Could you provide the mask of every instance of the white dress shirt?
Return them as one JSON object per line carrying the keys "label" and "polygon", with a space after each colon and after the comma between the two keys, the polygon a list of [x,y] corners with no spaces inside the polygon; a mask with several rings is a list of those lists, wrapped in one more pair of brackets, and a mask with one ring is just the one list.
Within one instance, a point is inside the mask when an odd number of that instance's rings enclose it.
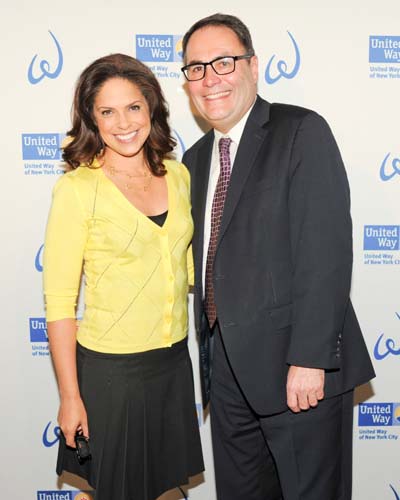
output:
{"label": "white dress shirt", "polygon": [[220,172],[219,151],[218,144],[221,137],[228,137],[232,140],[230,147],[231,173],[233,168],[238,146],[248,117],[253,106],[252,106],[242,118],[228,133],[224,134],[214,128],[214,140],[211,161],[209,176],[204,223],[204,236],[203,259],[202,277],[203,291],[203,297],[204,299],[205,287],[205,279],[207,256],[211,233],[211,217],[212,205],[215,192]]}

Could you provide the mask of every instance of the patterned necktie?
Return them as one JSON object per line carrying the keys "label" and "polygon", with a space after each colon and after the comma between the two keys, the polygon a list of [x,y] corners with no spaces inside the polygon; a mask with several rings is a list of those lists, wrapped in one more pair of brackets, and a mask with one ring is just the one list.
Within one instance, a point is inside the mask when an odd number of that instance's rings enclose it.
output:
{"label": "patterned necktie", "polygon": [[214,300],[213,278],[212,280],[214,259],[216,251],[217,243],[227,190],[229,183],[231,171],[230,150],[231,138],[221,138],[219,141],[220,172],[213,200],[211,214],[211,225],[210,240],[208,250],[206,265],[205,282],[205,309],[211,329],[216,321],[216,306]]}

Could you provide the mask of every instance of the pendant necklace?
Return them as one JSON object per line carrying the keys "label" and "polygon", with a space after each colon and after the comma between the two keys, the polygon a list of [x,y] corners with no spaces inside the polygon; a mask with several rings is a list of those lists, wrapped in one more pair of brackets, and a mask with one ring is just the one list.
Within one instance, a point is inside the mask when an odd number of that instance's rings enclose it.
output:
{"label": "pendant necklace", "polygon": [[144,178],[144,184],[140,187],[143,191],[147,192],[150,188],[151,183],[153,178],[151,171],[147,169],[140,175],[130,173],[123,170],[118,169],[113,166],[104,165],[106,169],[112,177],[118,177],[118,175],[122,175],[128,178],[128,181],[123,181],[124,187],[129,190],[136,188],[140,188],[131,181],[132,179],[137,178]]}

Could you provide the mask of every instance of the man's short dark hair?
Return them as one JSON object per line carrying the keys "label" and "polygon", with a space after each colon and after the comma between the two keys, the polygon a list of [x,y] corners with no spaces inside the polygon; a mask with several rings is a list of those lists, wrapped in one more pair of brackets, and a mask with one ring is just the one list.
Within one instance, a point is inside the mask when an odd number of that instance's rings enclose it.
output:
{"label": "man's short dark hair", "polygon": [[254,53],[253,44],[249,30],[245,24],[240,19],[235,16],[225,14],[217,13],[197,21],[186,33],[183,38],[182,45],[183,59],[185,61],[187,45],[193,33],[203,28],[210,26],[222,26],[231,29],[236,35],[243,46],[246,53]]}

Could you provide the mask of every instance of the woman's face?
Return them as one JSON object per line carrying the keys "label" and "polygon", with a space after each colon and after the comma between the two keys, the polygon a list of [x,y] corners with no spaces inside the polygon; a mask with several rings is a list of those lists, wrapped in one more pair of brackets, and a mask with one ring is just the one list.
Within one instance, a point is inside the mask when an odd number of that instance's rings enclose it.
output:
{"label": "woman's face", "polygon": [[126,79],[116,77],[108,80],[102,86],[94,99],[93,114],[96,123],[101,137],[106,147],[106,154],[116,154],[125,157],[132,157],[138,155],[143,155],[143,146],[149,136],[151,128],[151,122],[149,108],[146,100],[138,87]]}

